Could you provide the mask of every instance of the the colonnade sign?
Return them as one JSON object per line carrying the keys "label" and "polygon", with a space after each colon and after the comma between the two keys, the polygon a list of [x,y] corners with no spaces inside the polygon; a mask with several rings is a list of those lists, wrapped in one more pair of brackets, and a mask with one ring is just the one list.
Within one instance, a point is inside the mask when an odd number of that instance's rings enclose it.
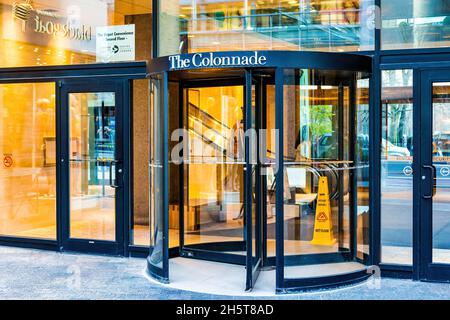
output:
{"label": "the colonnade sign", "polygon": [[268,60],[267,57],[260,52],[255,51],[243,54],[236,53],[223,56],[224,55],[219,55],[213,52],[205,53],[198,53],[191,55],[184,56],[182,55],[173,55],[168,57],[169,61],[169,69],[172,71],[177,70],[197,68],[213,68],[236,67],[259,67],[265,66]]}

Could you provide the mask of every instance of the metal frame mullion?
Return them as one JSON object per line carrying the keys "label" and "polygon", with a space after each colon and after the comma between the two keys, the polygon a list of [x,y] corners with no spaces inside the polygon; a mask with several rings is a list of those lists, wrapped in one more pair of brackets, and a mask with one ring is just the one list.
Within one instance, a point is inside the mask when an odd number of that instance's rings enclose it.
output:
{"label": "metal frame mullion", "polygon": [[168,143],[169,139],[168,130],[168,111],[169,107],[168,98],[169,91],[168,82],[168,73],[167,71],[163,73],[162,81],[163,83],[162,89],[163,93],[163,133],[162,131],[163,142],[163,210],[163,266],[162,270],[163,272],[162,276],[168,280],[169,278],[169,268],[168,264],[169,254],[169,236],[168,232],[169,208],[168,184],[169,186],[168,165]]}
{"label": "metal frame mullion", "polygon": [[284,161],[283,154],[284,156],[283,125],[283,107],[284,99],[283,95],[284,81],[284,68],[277,68],[275,74],[275,124],[278,135],[278,145],[276,149],[276,162],[278,162],[278,167],[275,175],[276,183],[276,265],[276,288],[277,292],[282,292],[285,286],[284,283]]}
{"label": "metal frame mullion", "polygon": [[[252,191],[252,165],[251,161],[252,143],[253,142],[251,136],[245,136],[245,155],[244,188],[244,204],[245,230],[246,256],[246,290],[250,290],[253,286],[253,249],[252,214],[253,210],[252,199],[253,192]],[[245,106],[245,114],[244,118],[245,126],[245,131],[248,132],[252,129],[252,72],[249,70],[245,70],[245,90],[244,94]]]}
{"label": "metal frame mullion", "polygon": [[381,186],[380,182],[381,178],[381,151],[379,146],[381,145],[381,120],[382,116],[381,103],[381,71],[379,67],[379,56],[376,54],[373,58],[373,71],[369,86],[371,90],[369,108],[369,165],[369,184],[370,196],[369,200],[370,210],[369,235],[370,241],[369,240],[370,263],[373,265],[379,265],[381,258],[381,213],[380,209],[381,199]]}
{"label": "metal frame mullion", "polygon": [[423,142],[421,134],[422,133],[421,112],[421,71],[418,69],[413,69],[413,123],[417,125],[413,125],[413,151],[414,149],[413,158],[413,224],[412,229],[413,245],[412,251],[413,256],[412,275],[414,280],[420,280],[421,260],[421,256],[422,252],[421,247],[421,233],[420,229],[421,223],[421,197],[422,191],[420,179],[421,165],[421,146]]}

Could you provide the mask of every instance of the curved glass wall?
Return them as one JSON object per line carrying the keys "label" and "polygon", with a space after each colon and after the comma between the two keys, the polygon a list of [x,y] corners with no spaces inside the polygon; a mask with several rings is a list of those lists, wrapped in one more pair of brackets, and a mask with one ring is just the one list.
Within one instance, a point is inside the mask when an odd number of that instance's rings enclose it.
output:
{"label": "curved glass wall", "polygon": [[165,107],[165,102],[162,95],[164,84],[164,80],[162,76],[155,76],[150,83],[150,93],[151,97],[150,112],[150,120],[151,125],[150,136],[150,161],[149,165],[150,189],[150,254],[147,260],[151,269],[152,274],[156,275],[162,280],[168,279],[167,270],[164,262],[167,258],[167,239],[166,235],[167,221],[166,223],[167,208],[164,204],[167,193],[165,192],[167,176],[164,171],[167,166],[166,157],[164,157],[164,132],[168,130],[165,126],[166,118],[164,117]]}
{"label": "curved glass wall", "polygon": [[288,50],[333,51],[337,52],[367,50],[373,50],[375,9],[373,0],[358,0],[354,1],[338,0],[325,1],[315,0],[292,0],[269,1],[247,0],[160,0],[158,8],[158,40],[159,56],[181,53],[204,52],[229,50]]}
{"label": "curved glass wall", "polygon": [[[336,276],[340,274],[364,271],[364,252],[368,252],[367,226],[369,213],[368,198],[368,177],[368,126],[362,123],[361,114],[364,107],[357,104],[357,73],[342,71],[310,69],[285,69],[283,83],[283,109],[284,209],[283,225],[284,233],[284,276],[286,280]],[[361,260],[354,259],[359,256]]]}
{"label": "curved glass wall", "polygon": [[[226,68],[164,71],[165,66],[170,67],[170,57],[157,58],[151,63],[153,105],[152,109],[151,200],[151,243],[148,268],[158,277],[167,276],[169,255],[235,264],[247,267],[247,289],[254,285],[262,266],[276,266],[277,290],[344,283],[365,278],[369,255],[369,85],[370,57],[323,53],[266,52],[266,66],[243,69],[239,67]],[[307,61],[322,67],[302,68],[275,67],[281,56],[291,61]],[[222,52],[215,55],[226,57],[235,52]],[[197,55],[181,55],[185,62]],[[332,61],[340,61],[334,70]]]}

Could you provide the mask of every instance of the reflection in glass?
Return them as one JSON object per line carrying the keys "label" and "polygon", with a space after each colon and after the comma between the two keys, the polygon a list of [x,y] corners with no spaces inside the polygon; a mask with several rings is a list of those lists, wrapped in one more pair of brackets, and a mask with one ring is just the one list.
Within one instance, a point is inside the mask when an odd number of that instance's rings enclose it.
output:
{"label": "reflection in glass", "polygon": [[106,240],[115,241],[115,197],[116,193],[114,188],[116,167],[115,157],[116,117],[115,92],[100,92],[96,93],[69,93],[70,125],[70,143],[69,147],[70,173],[70,238]]}
{"label": "reflection in glass", "polygon": [[436,47],[448,47],[450,44],[450,2],[447,0],[430,0],[426,1],[408,0],[395,1],[381,0],[382,30],[381,40],[383,49],[427,48]]}
{"label": "reflection in glass", "polygon": [[243,86],[224,86],[222,87],[198,88],[185,89],[187,114],[185,124],[189,133],[189,152],[187,164],[185,164],[185,188],[186,192],[185,209],[185,224],[184,237],[186,245],[215,242],[243,241],[244,211],[244,173],[243,169],[244,153],[244,135],[243,107],[244,99]]}
{"label": "reflection in glass", "polygon": [[161,269],[163,264],[163,246],[164,220],[163,203],[164,199],[163,190],[163,141],[162,137],[164,121],[163,112],[164,107],[162,97],[162,79],[156,78],[151,80],[150,119],[150,161],[149,165],[150,173],[150,237],[150,254],[148,260],[152,265]]}
{"label": "reflection in glass", "polygon": [[369,255],[369,227],[370,211],[369,202],[370,198],[369,185],[369,170],[370,166],[369,159],[369,107],[369,79],[365,78],[357,79],[356,103],[355,118],[355,131],[356,136],[355,147],[355,152],[356,184],[357,204],[357,257],[363,260]]}
{"label": "reflection in glass", "polygon": [[[352,259],[352,252],[366,262],[369,247],[368,236],[369,205],[368,200],[368,100],[368,80],[366,75],[349,72],[330,70],[302,69],[286,69],[284,73],[283,102],[284,210],[284,239],[285,279],[327,276],[364,269],[364,265]],[[323,265],[308,265],[320,255]],[[357,94],[357,99],[350,99],[353,91]],[[304,259],[303,263],[298,264],[299,254]],[[333,264],[334,258],[338,258],[339,263]],[[352,230],[353,221],[358,228]],[[315,255],[314,259],[309,259],[308,255]]]}
{"label": "reflection in glass", "polygon": [[168,55],[178,53],[219,51],[260,50],[264,49],[273,50],[293,50],[348,51],[369,50],[373,49],[374,26],[369,22],[374,20],[375,14],[373,6],[373,0],[357,0],[353,1],[339,0],[323,1],[319,0],[303,1],[292,1],[222,0],[216,1],[206,0],[183,1],[179,0],[159,0],[159,7],[158,24],[159,30],[159,56]]}
{"label": "reflection in glass", "polygon": [[[152,0],[110,0],[106,1],[98,0],[32,0],[0,0],[0,28],[2,32],[0,40],[0,66],[5,67],[83,64],[101,62],[110,62],[130,60],[149,60],[151,49],[151,4]],[[135,36],[129,38],[132,44],[129,48],[123,48],[127,53],[123,55],[122,50],[113,54],[111,46],[104,40],[100,40],[100,35],[105,33],[120,32],[129,32],[134,25]],[[55,30],[71,30],[71,34],[61,31],[56,33]]]}
{"label": "reflection in glass", "polygon": [[432,103],[433,125],[433,136],[432,140],[433,148],[433,165],[436,170],[435,186],[433,199],[432,226],[432,241],[433,245],[432,256],[432,262],[437,263],[450,263],[450,217],[449,213],[450,203],[450,97],[450,82],[433,83],[433,99]]}
{"label": "reflection in glass", "polygon": [[143,80],[133,80],[133,87],[132,127],[133,137],[132,149],[133,153],[132,179],[133,191],[132,224],[131,228],[130,241],[133,245],[149,246],[150,241],[149,220],[149,190],[150,186],[149,169],[150,127],[149,114],[150,88],[149,79]]}
{"label": "reflection in glass", "polygon": [[56,239],[56,144],[55,83],[22,83],[18,84],[0,84],[0,155],[2,160],[0,164],[0,235],[37,238]]}
{"label": "reflection in glass", "polygon": [[382,131],[381,154],[381,257],[382,262],[388,263],[412,265],[412,226],[413,204],[413,120],[412,70],[386,70],[382,72]]}
{"label": "reflection in glass", "polygon": [[[285,227],[284,248],[284,256],[295,255],[329,253],[349,250],[349,226],[350,210],[349,203],[351,195],[349,183],[349,173],[352,169],[354,163],[349,157],[349,88],[345,81],[350,79],[333,71],[306,70],[293,70],[285,70],[284,83],[284,107],[283,111],[284,119],[284,148],[283,152],[285,164],[284,181],[284,223]],[[318,209],[318,188],[320,179],[327,180],[331,213],[324,219],[331,220],[332,228],[330,232],[335,241],[326,245],[318,245],[312,242],[315,232],[316,215],[323,213]]]}
{"label": "reflection in glass", "polygon": [[267,221],[266,225],[267,235],[267,257],[274,257],[276,254],[276,214],[275,203],[276,197],[275,193],[276,185],[274,171],[275,173],[274,167],[276,151],[275,118],[275,85],[269,84],[266,87],[266,106],[261,106],[266,108],[266,123],[265,127],[267,131],[266,136],[266,141],[267,153],[266,158],[261,161],[266,167],[264,173],[261,177],[261,179],[265,180],[267,185],[266,204],[266,215]]}

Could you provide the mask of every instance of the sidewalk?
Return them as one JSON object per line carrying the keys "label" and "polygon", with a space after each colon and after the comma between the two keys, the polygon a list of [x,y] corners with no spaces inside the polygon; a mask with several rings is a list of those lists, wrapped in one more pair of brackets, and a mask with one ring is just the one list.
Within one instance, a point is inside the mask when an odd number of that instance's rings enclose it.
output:
{"label": "sidewalk", "polygon": [[[146,276],[145,271],[146,263],[145,259],[111,257],[51,252],[46,251],[0,247],[0,299],[216,299],[247,299],[251,297],[209,295],[178,290],[165,287],[151,281]],[[372,288],[365,283],[338,289],[292,295],[275,296],[276,299],[386,299],[390,300],[399,299],[441,299],[450,300],[450,284],[415,282],[410,280],[390,279],[381,279],[381,284],[379,289]]]}

